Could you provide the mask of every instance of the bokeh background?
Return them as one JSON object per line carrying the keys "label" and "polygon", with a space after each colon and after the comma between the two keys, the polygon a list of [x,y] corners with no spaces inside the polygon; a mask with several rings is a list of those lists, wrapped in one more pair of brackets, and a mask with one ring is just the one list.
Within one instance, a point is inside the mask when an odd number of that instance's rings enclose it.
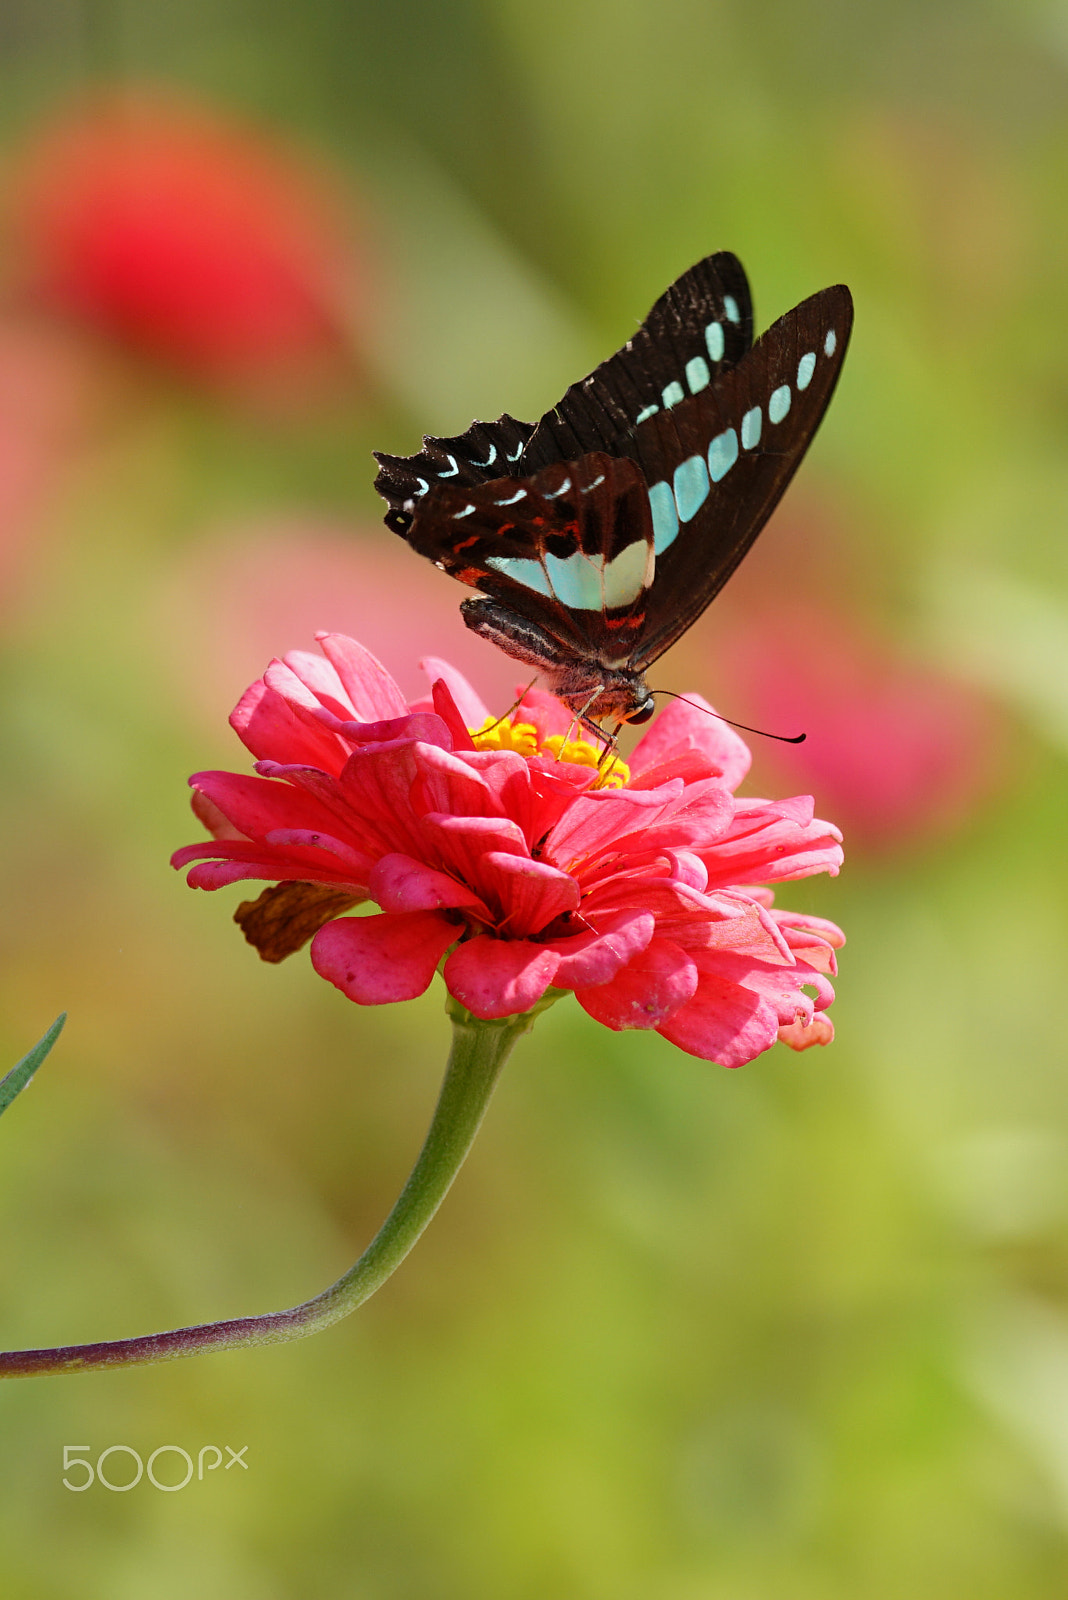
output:
{"label": "bokeh background", "polygon": [[[810,733],[801,750],[763,744],[750,792],[807,793],[846,830],[847,869],[779,897],[846,926],[835,1046],[798,1057],[781,1047],[737,1074],[692,1060],[653,1035],[611,1035],[566,1001],[516,1050],[469,1165],[413,1259],[359,1316],[311,1342],[148,1369],[5,1384],[0,1398],[0,1568],[8,1600],[844,1600],[1060,1600],[1068,1588],[1068,1066],[1063,1043],[1068,714],[1068,14],[1060,0],[566,0],[2,0],[0,12],[0,1063],[12,1065],[63,1007],[71,1018],[52,1059],[0,1127],[0,1318],[4,1346],[98,1339],[279,1307],[313,1294],[351,1263],[389,1206],[422,1137],[448,1041],[440,988],[409,1006],[361,1011],[315,977],[305,956],[265,967],[229,921],[242,890],[193,895],[166,863],[192,837],[186,774],[245,763],[225,715],[269,657],[337,627],[365,640],[414,694],[423,652],[451,656],[503,710],[515,674],[460,625],[457,590],[382,528],[370,456],[502,411],[534,416],[626,337],[668,281],[709,249],[733,248],[749,268],[761,326],[826,282],[852,285],[858,325],[837,398],[797,484],[732,586],[656,675],[667,688],[701,690],[742,721]],[[62,1448],[248,1446],[248,1470],[219,1471],[179,1493],[63,1489]]]}

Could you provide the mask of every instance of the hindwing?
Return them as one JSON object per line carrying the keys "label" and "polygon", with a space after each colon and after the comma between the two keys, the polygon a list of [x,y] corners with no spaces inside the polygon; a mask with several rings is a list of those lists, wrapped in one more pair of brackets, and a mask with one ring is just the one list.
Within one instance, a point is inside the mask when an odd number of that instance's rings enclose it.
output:
{"label": "hindwing", "polygon": [[406,536],[413,547],[458,580],[534,622],[564,651],[576,656],[610,660],[629,656],[639,646],[645,623],[645,598],[654,575],[653,527],[646,482],[639,464],[631,460],[594,452],[567,463],[555,463],[524,479],[502,479],[468,489],[438,487],[410,508],[413,520]]}

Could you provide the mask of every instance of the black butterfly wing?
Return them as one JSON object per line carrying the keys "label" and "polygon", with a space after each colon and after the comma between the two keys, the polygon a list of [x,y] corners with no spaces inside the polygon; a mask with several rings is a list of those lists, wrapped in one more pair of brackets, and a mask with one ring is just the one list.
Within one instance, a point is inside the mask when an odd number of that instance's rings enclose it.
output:
{"label": "black butterfly wing", "polygon": [[618,455],[617,442],[643,420],[713,386],[722,372],[737,364],[752,346],[753,316],[748,281],[739,260],[726,251],[705,258],[681,276],[657,301],[630,342],[567,391],[562,400],[543,417],[524,450],[520,464],[524,473],[536,472],[553,461],[570,461],[595,450]]}
{"label": "black butterfly wing", "polygon": [[491,423],[475,423],[457,438],[425,438],[423,452],[408,459],[382,455],[376,487],[391,506],[385,522],[441,568],[541,631],[540,655],[642,672],[698,618],[747,552],[781,497],[817,430],[839,375],[852,324],[852,300],[842,285],[822,291],[788,313],[752,347],[752,310],[745,275],[735,257],[723,252],[698,263],[663,295],[630,343],[567,393],[536,427],[506,415]]}
{"label": "black butterfly wing", "polygon": [[645,600],[645,621],[630,664],[641,672],[675,642],[707,607],[750,548],[785,491],[814,436],[833,393],[845,355],[853,318],[852,297],[845,286],[834,286],[809,298],[772,325],[737,365],[721,373],[714,385],[647,420],[615,448],[639,463],[648,487],[656,552],[655,580]]}
{"label": "black butterfly wing", "polygon": [[407,502],[417,502],[435,486],[471,488],[516,472],[526,444],[536,427],[505,414],[494,422],[473,422],[464,434],[453,437],[424,436],[422,452],[405,458],[374,452],[380,468],[374,486],[390,507],[384,520],[393,531],[405,537],[412,522],[412,511],[404,509]]}
{"label": "black butterfly wing", "polygon": [[505,478],[468,489],[437,485],[405,512],[413,518],[406,536],[411,546],[461,582],[536,625],[563,656],[606,662],[627,658],[638,645],[644,627],[646,595],[654,576],[653,527],[646,481],[638,463],[622,457],[591,452],[569,463],[555,463],[524,479]]}

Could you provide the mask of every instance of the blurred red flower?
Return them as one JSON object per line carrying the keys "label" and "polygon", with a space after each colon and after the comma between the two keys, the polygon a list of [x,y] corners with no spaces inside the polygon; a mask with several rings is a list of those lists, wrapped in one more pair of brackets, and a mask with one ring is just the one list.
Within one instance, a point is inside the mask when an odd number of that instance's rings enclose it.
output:
{"label": "blurred red flower", "polygon": [[50,303],[87,319],[148,353],[209,379],[241,380],[312,369],[337,357],[345,344],[350,302],[361,294],[363,280],[340,197],[316,164],[199,106],[164,95],[143,93],[110,96],[82,107],[40,135],[16,175],[16,217],[35,285]]}
{"label": "blurred red flower", "polygon": [[[315,969],[361,1005],[409,999],[425,991],[441,961],[448,991],[477,1017],[498,1018],[527,1011],[551,988],[571,989],[589,1014],[613,1029],[651,1028],[697,1057],[737,1067],[781,1039],[797,1048],[828,1041],[834,1033],[825,1015],[840,931],[825,920],[773,910],[769,883],[839,869],[839,831],[815,819],[808,797],[775,802],[734,798],[751,759],[743,741],[694,702],[677,701],[653,723],[626,764],[598,765],[600,747],[574,733],[572,713],[545,692],[527,692],[516,717],[494,721],[466,680],[442,662],[429,662],[433,697],[410,706],[376,658],[346,636],[320,634],[321,656],[297,651],[272,664],[241,700],[230,721],[255,758],[258,777],[208,771],[194,776],[195,810],[215,838],[177,851],[173,865],[193,863],[190,885],[212,889],[246,878],[275,883],[236,917],[264,958],[278,961],[312,937]],[[370,898],[381,914],[351,918],[338,914]]]}
{"label": "blurred red flower", "polygon": [[977,691],[941,673],[936,666],[912,662],[874,631],[844,623],[839,611],[797,601],[788,608],[747,611],[742,625],[733,625],[724,644],[724,659],[750,716],[772,729],[805,729],[808,740],[787,753],[767,752],[767,762],[789,781],[817,788],[858,846],[874,851],[897,849],[948,833],[963,823],[990,790],[1004,742],[998,713]]}

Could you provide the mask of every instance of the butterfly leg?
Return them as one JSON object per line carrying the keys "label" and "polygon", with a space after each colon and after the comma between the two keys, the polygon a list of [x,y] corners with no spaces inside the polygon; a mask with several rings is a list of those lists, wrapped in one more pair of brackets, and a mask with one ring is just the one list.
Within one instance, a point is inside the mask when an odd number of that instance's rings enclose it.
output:
{"label": "butterfly leg", "polygon": [[579,710],[575,711],[572,720],[565,737],[565,744],[570,741],[575,731],[580,725],[592,733],[598,740],[605,741],[607,737],[604,732],[588,715],[590,709],[602,692],[599,686],[582,706]]}
{"label": "butterfly leg", "polygon": [[611,735],[607,738],[597,764],[599,770],[609,768],[614,764],[618,754],[618,741],[622,728],[626,725],[624,721],[620,721],[616,726]]}

